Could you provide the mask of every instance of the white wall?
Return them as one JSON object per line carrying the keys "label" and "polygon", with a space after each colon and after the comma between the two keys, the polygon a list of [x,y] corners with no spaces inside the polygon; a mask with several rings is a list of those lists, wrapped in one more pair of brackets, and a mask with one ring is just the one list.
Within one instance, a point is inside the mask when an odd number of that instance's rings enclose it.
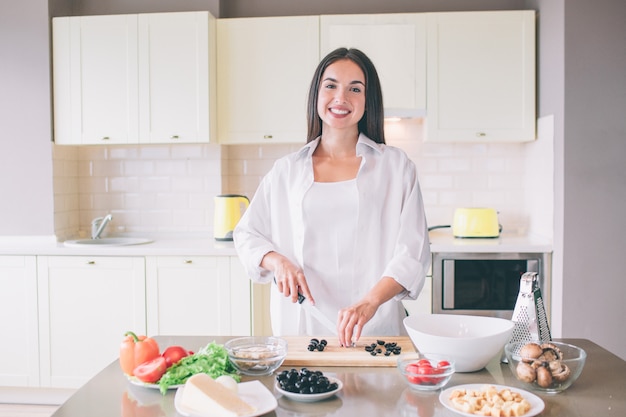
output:
{"label": "white wall", "polygon": [[0,236],[26,235],[41,236],[54,236],[53,217],[51,134],[50,80],[48,18],[47,0],[29,0],[17,2],[0,1],[0,232]]}
{"label": "white wall", "polygon": [[626,2],[619,0],[601,0],[590,2],[583,0],[567,0],[564,9],[565,36],[564,59],[565,75],[563,157],[564,198],[563,205],[563,291],[563,334],[585,337],[593,340],[626,359],[626,334],[622,322],[626,315],[624,267],[624,255],[626,251],[626,171],[624,165],[626,147]]}
{"label": "white wall", "polygon": [[552,305],[553,332],[556,336],[588,338],[626,360],[626,334],[623,330],[623,319],[626,315],[626,281],[623,276],[623,258],[626,251],[626,172],[623,161],[626,154],[626,27],[626,3],[621,0],[600,0],[593,2],[582,0],[528,0],[528,6],[539,10],[538,80],[539,116],[554,115],[554,221],[553,294],[561,294],[561,303]]}

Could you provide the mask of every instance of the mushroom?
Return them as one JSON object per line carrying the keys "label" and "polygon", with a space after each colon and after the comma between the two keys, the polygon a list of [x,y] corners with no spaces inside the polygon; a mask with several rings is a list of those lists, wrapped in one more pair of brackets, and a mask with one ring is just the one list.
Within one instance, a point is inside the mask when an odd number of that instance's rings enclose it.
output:
{"label": "mushroom", "polygon": [[520,349],[519,353],[521,357],[523,362],[531,362],[539,357],[543,353],[543,349],[539,344],[535,343],[527,343]]}
{"label": "mushroom", "polygon": [[542,350],[542,352],[538,358],[543,361],[549,362],[562,359],[562,353],[559,348],[555,345],[551,343],[543,343],[540,347]]}
{"label": "mushroom", "polygon": [[516,367],[516,371],[518,379],[524,382],[531,383],[535,380],[537,375],[535,370],[530,364],[520,361]]}
{"label": "mushroom", "polygon": [[555,381],[561,383],[566,381],[569,377],[571,372],[569,368],[566,364],[561,364],[561,368],[555,371],[552,371],[552,376],[554,380]]}
{"label": "mushroom", "polygon": [[545,367],[539,367],[536,372],[537,372],[537,383],[540,387],[547,388],[552,384],[553,377],[549,369]]}

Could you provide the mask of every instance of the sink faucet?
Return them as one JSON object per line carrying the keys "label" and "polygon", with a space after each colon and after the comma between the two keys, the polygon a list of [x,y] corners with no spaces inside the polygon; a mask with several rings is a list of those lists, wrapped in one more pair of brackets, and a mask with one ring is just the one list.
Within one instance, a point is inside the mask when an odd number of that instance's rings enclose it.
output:
{"label": "sink faucet", "polygon": [[108,216],[103,217],[99,217],[92,220],[91,225],[91,239],[99,239],[101,234],[106,226],[113,218],[111,214],[106,215]]}

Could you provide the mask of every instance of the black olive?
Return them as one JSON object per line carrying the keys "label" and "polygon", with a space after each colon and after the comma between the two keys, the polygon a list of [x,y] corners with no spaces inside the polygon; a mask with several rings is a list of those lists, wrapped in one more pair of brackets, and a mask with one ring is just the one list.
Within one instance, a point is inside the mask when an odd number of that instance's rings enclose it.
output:
{"label": "black olive", "polygon": [[325,346],[327,345],[327,341],[324,339],[323,338],[320,342],[320,344],[321,344]]}
{"label": "black olive", "polygon": [[338,388],[338,383],[330,383],[329,379],[325,376],[322,371],[313,371],[303,367],[300,371],[293,370],[289,371],[284,371],[278,374],[276,378],[281,389],[290,392],[305,394],[329,392]]}
{"label": "black olive", "polygon": [[369,353],[373,356],[376,356],[377,354],[377,352],[376,351],[372,351]]}
{"label": "black olive", "polygon": [[377,340],[377,344],[380,345],[384,345],[385,343],[385,341],[383,340]]}

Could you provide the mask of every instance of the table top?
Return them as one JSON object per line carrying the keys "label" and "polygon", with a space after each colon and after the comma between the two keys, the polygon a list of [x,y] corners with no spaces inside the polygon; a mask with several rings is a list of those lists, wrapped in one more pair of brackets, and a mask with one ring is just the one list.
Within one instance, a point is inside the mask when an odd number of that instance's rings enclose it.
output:
{"label": "table top", "polygon": [[[343,381],[343,390],[336,396],[324,401],[315,403],[300,403],[284,398],[274,390],[275,375],[256,378],[243,376],[242,382],[258,379],[274,394],[278,401],[278,407],[266,416],[408,416],[431,417],[444,416],[453,417],[458,415],[444,407],[439,401],[439,391],[424,393],[412,391],[405,383],[396,368],[338,367],[321,367],[316,368]],[[581,376],[567,391],[557,394],[546,394],[535,392],[545,403],[545,409],[539,416],[587,417],[592,416],[626,416],[626,362],[591,341],[584,339],[554,339],[582,347],[587,353],[587,361]],[[180,417],[174,406],[175,389],[162,396],[158,390],[132,385],[121,372],[118,361],[114,361],[77,391],[54,413],[52,417]],[[490,384],[505,385],[523,389],[522,385],[513,376],[507,364],[500,363],[500,358],[496,356],[483,370],[472,373],[456,373],[444,389],[463,384]],[[223,343],[231,337],[185,336],[158,336],[159,346],[182,345],[191,349],[197,349],[212,341]]]}

